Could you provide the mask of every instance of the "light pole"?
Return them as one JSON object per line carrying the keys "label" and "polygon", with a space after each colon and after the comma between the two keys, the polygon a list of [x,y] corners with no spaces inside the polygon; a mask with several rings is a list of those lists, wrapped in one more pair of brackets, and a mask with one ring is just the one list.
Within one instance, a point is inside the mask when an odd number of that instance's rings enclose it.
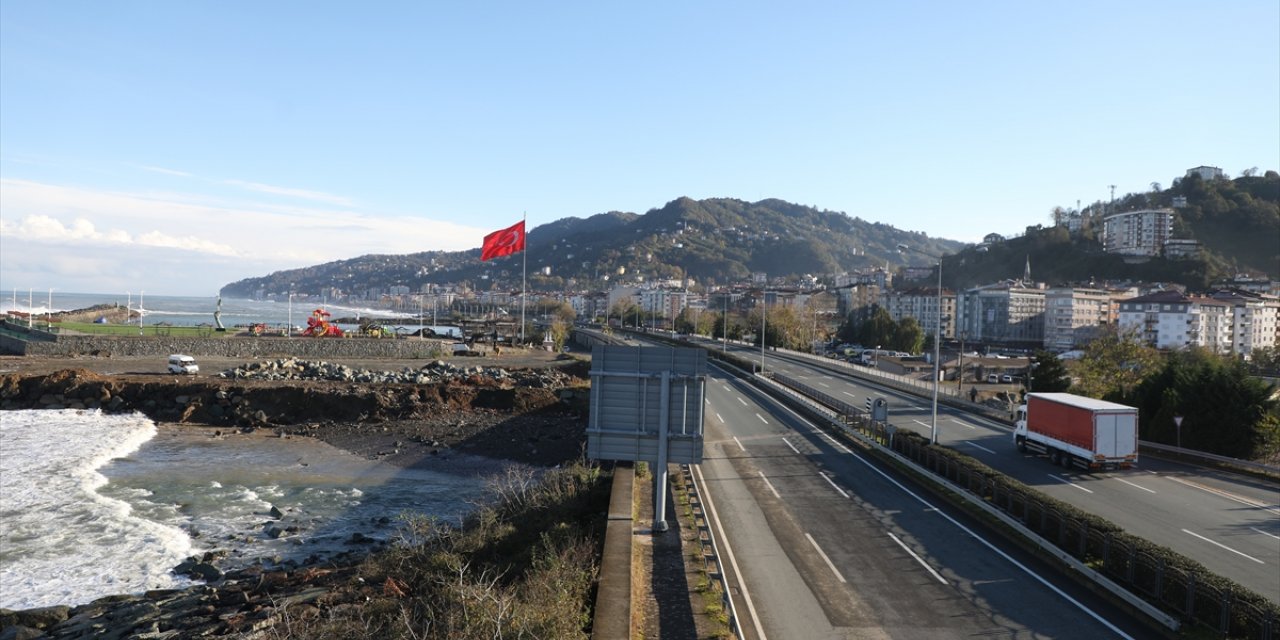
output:
{"label": "light pole", "polygon": [[767,305],[767,293],[762,289],[761,304],[761,313],[762,317],[761,334],[761,359],[760,372],[762,376],[765,371],[765,353],[766,331]]}
{"label": "light pole", "polygon": [[[934,344],[934,355],[931,429],[930,443],[935,445],[937,441],[937,414],[939,387],[941,331],[942,321],[942,257],[937,256],[938,281],[937,288],[936,325]],[[910,248],[904,244],[898,244],[898,251],[903,252]],[[917,252],[930,257],[936,257],[929,254],[916,250]]]}
{"label": "light pole", "polygon": [[727,318],[728,294],[726,293],[723,298],[724,312],[722,323],[722,352],[727,353]]}

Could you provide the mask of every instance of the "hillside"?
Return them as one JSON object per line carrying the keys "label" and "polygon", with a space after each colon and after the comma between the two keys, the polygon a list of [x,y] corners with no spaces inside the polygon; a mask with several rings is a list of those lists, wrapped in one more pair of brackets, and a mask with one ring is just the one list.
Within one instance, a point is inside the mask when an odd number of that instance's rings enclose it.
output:
{"label": "hillside", "polygon": [[[1158,258],[1136,263],[1104,253],[1100,241],[1101,202],[1078,212],[1094,221],[1078,234],[1068,234],[1066,227],[1028,227],[1026,235],[985,246],[970,247],[944,261],[944,282],[951,287],[966,287],[1021,277],[1029,259],[1033,280],[1056,284],[1109,280],[1179,283],[1193,290],[1205,290],[1215,281],[1244,273],[1280,279],[1280,174],[1270,170],[1263,176],[1245,176],[1232,180],[1203,180],[1197,174],[1175,180],[1169,189],[1154,188],[1151,192],[1126,195],[1105,209],[1120,212],[1153,208],[1171,208],[1175,211],[1173,237],[1195,239],[1201,243],[1201,256],[1193,260],[1169,260]],[[1173,206],[1178,197],[1186,199],[1185,206]]]}
{"label": "hillside", "polygon": [[[896,252],[900,242],[933,254],[953,253],[965,245],[835,213],[773,199],[752,203],[734,199],[679,199],[641,215],[622,212],[603,213],[586,218],[565,218],[529,230],[527,260],[530,286],[536,290],[558,290],[571,283],[581,287],[605,287],[610,282],[690,277],[701,283],[724,283],[743,279],[758,271],[776,277],[820,276],[872,266],[904,265],[909,257]],[[291,291],[315,294],[335,288],[348,293],[404,285],[417,292],[424,283],[465,283],[482,290],[497,286],[519,286],[520,261],[502,260],[480,263],[478,249],[461,252],[425,252],[401,255],[370,255],[242,280],[224,286],[221,295],[251,297],[258,291],[281,293]],[[549,267],[550,275],[540,273]]]}

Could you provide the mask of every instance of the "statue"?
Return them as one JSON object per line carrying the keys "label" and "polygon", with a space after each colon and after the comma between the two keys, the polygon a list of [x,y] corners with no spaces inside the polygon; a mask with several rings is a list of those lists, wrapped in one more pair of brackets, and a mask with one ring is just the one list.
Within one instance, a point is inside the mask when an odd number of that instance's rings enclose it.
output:
{"label": "statue", "polygon": [[214,313],[214,317],[217,331],[225,331],[225,328],[220,319],[221,312],[221,308],[222,300],[220,294],[217,299],[217,307]]}

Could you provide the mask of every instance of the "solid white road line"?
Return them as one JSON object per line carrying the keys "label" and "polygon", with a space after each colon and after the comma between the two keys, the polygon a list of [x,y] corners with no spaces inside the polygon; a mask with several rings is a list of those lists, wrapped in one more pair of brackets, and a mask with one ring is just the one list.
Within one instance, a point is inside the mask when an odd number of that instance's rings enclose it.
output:
{"label": "solid white road line", "polygon": [[847,581],[820,547],[809,533],[805,533],[805,536],[825,562],[841,583],[846,583]]}
{"label": "solid white road line", "polygon": [[781,439],[785,444],[793,450],[796,454],[800,454],[799,450],[793,445],[785,437]]}
{"label": "solid white road line", "polygon": [[760,413],[756,413],[755,415],[766,425],[770,424],[768,420],[763,417]]}
{"label": "solid white road line", "polygon": [[1254,531],[1278,540],[1280,540],[1280,536],[1275,535],[1265,531],[1253,527],[1249,527]]}
{"label": "solid white road line", "polygon": [[948,581],[944,578],[917,554],[906,545],[896,536],[890,532],[887,534],[904,550],[940,582],[945,585],[949,585]]}
{"label": "solid white road line", "polygon": [[1263,503],[1231,493],[1227,491],[1211,487],[1172,476],[1163,476],[1174,481],[1185,485],[1194,488],[1252,507],[1262,509],[1280,515],[1280,509],[1268,506]]}
{"label": "solid white road line", "polygon": [[1244,557],[1260,564],[1265,564],[1265,562],[1261,560],[1222,544],[1186,529],[1182,529],[1183,532],[1215,545],[1223,549]]}
{"label": "solid white road line", "polygon": [[819,472],[819,475],[825,480],[839,493],[845,498],[849,498],[849,494],[842,489],[829,477],[823,472]]}
{"label": "solid white road line", "polygon": [[1120,482],[1150,493],[1155,494],[1156,491],[1139,485],[1121,478],[1115,478]]}
{"label": "solid white road line", "polygon": [[969,445],[990,453],[995,454],[996,452],[992,450],[977,444],[973,442],[967,442]]}
{"label": "solid white road line", "polygon": [[1058,481],[1073,487],[1091,494],[1095,492],[1091,490],[1083,487],[1067,479],[1062,478],[1053,474],[1046,474],[1050,477]]}
{"label": "solid white road line", "polygon": [[930,503],[884,472],[877,468],[861,456],[854,454],[850,454],[857,460],[913,498],[935,512],[940,516],[983,545],[1009,562],[1030,577],[1052,591],[1087,615],[1106,627],[1122,638],[1129,640],[1135,640],[1113,624],[1042,577],[1009,555],[992,543],[981,537],[976,533],[947,514],[939,510]]}
{"label": "solid white road line", "polygon": [[755,608],[746,583],[745,578],[737,563],[724,528],[719,519],[711,496],[699,465],[692,465],[693,472],[700,486],[699,491],[700,498],[706,503],[707,510],[715,524],[716,530],[720,532],[725,554],[728,558],[735,574],[738,578],[738,586],[744,602],[751,617],[757,636],[761,640],[768,640],[762,627],[760,618]]}
{"label": "solid white road line", "polygon": [[781,497],[779,493],[776,489],[763,473],[762,471],[757,471],[760,477],[776,498],[781,499]]}
{"label": "solid white road line", "polygon": [[745,448],[737,436],[733,436],[733,440],[736,442],[739,447],[741,451],[745,452]]}

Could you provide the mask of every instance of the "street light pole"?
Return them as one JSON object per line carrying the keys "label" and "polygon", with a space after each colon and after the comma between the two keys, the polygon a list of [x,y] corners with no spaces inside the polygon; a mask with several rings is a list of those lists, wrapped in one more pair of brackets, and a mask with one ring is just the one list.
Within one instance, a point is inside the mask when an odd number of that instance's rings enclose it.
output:
{"label": "street light pole", "polygon": [[[917,252],[937,260],[938,275],[935,335],[934,346],[934,355],[931,430],[930,443],[936,445],[938,428],[937,423],[937,415],[940,369],[940,351],[942,316],[942,261],[941,256],[933,256],[922,251],[916,250]],[[903,252],[911,248],[905,244],[897,244],[899,252]]]}
{"label": "street light pole", "polygon": [[761,334],[761,359],[760,372],[762,376],[765,371],[765,351],[766,331],[767,301],[766,292],[762,289],[761,306],[762,323]]}

